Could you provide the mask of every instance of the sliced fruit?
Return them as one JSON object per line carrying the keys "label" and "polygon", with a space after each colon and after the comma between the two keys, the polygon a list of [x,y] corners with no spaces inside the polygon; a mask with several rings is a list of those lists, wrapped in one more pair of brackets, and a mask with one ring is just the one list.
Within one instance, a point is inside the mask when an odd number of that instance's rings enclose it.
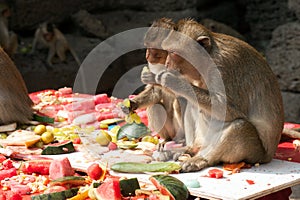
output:
{"label": "sliced fruit", "polygon": [[45,125],[41,124],[37,125],[34,129],[34,132],[39,135],[43,135],[41,134],[47,131],[47,130]]}
{"label": "sliced fruit", "polygon": [[133,149],[137,147],[139,145],[134,141],[123,141],[121,140],[117,142],[117,146],[122,149]]}
{"label": "sliced fruit", "polygon": [[126,124],[119,128],[117,135],[117,139],[119,140],[126,137],[130,140],[134,139],[138,139],[150,134],[151,132],[145,124],[141,123],[140,122],[139,124],[134,122],[130,124]]}
{"label": "sliced fruit", "polygon": [[117,200],[121,200],[121,192],[120,188],[119,179],[115,178],[109,178],[97,188],[94,191],[94,193],[97,199],[106,200],[113,200],[111,199]]}
{"label": "sliced fruit", "polygon": [[39,142],[41,138],[42,137],[38,135],[34,135],[34,136],[31,137],[33,138],[24,141],[24,144],[27,148],[32,146],[38,142]]}
{"label": "sliced fruit", "polygon": [[48,131],[44,132],[41,136],[41,140],[45,143],[43,144],[48,144],[54,141],[54,134],[51,132]]}
{"label": "sliced fruit", "polygon": [[98,143],[102,146],[107,146],[111,140],[111,136],[107,133],[108,132],[104,130],[100,130],[95,139],[97,143]]}
{"label": "sliced fruit", "polygon": [[128,162],[120,162],[112,165],[111,168],[112,170],[120,172],[132,173],[136,173],[155,172],[170,172],[174,171],[182,169],[181,168],[181,166],[179,164],[171,162],[166,162],[148,163]]}
{"label": "sliced fruit", "polygon": [[85,179],[84,177],[76,176],[64,176],[66,177],[61,177],[53,180],[50,182],[50,186],[67,186],[65,185],[71,186],[69,185],[74,186],[81,186],[85,184],[86,182],[85,183]]}
{"label": "sliced fruit", "polygon": [[149,179],[155,186],[163,195],[167,195],[169,196],[171,200],[184,200],[188,199],[189,193],[187,188],[183,182],[176,178],[172,176],[166,175],[154,175],[149,178]]}
{"label": "sliced fruit", "polygon": [[43,149],[42,153],[40,154],[45,155],[50,155],[63,154],[68,153],[75,152],[75,147],[74,149],[73,142],[71,141],[66,141],[61,143],[53,144],[49,145]]}
{"label": "sliced fruit", "polygon": [[121,192],[124,197],[133,196],[135,195],[135,190],[140,189],[140,186],[137,178],[131,178],[129,179],[123,179],[119,181]]}

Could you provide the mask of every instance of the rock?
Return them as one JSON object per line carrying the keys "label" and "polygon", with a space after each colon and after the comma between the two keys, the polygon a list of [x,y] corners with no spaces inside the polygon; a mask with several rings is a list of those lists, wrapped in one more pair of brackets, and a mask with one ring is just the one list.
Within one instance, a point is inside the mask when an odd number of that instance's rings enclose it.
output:
{"label": "rock", "polygon": [[283,92],[282,93],[284,106],[285,120],[285,121],[290,122],[296,123],[300,123],[300,105],[299,103],[300,99],[300,95],[299,93]]}
{"label": "rock", "polygon": [[130,29],[142,27],[147,27],[156,19],[163,17],[167,17],[171,18],[175,21],[187,17],[193,18],[197,18],[198,14],[197,10],[194,7],[193,9],[189,9],[176,11],[168,11],[154,12],[150,12],[130,10],[121,10],[99,13],[101,14],[95,14],[99,20],[100,19],[103,23],[106,28],[107,26],[107,31],[112,34],[116,34]]}
{"label": "rock", "polygon": [[83,31],[84,35],[93,37],[98,37],[102,39],[104,39],[108,37],[107,29],[106,29],[101,21],[95,17],[85,10],[80,10],[80,11],[73,15],[72,16],[73,19],[76,25]]}
{"label": "rock", "polygon": [[295,17],[292,12],[288,9],[287,2],[289,0],[273,0],[275,1],[267,0],[269,1],[263,0],[252,0],[247,2],[246,7],[246,11],[245,20],[249,24],[251,31],[251,39],[253,40],[252,44],[260,50],[264,51],[267,46],[272,35],[272,31],[278,26],[295,20]]}
{"label": "rock", "polygon": [[277,77],[280,85],[281,90],[285,91],[300,92],[300,59],[299,61],[300,53],[300,23],[295,22],[291,23],[288,23],[280,26],[273,31],[272,38],[271,42],[266,51],[266,56],[269,63]]}
{"label": "rock", "polygon": [[300,20],[300,1],[298,0],[289,0],[288,3],[288,8],[295,13],[299,20]]}

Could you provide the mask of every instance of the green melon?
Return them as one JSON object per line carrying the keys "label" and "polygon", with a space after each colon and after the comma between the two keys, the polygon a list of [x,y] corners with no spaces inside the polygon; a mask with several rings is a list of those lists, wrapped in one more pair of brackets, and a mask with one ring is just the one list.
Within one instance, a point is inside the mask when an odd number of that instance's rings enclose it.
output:
{"label": "green melon", "polygon": [[119,140],[126,137],[130,140],[135,139],[141,138],[145,136],[150,134],[151,132],[149,128],[143,123],[140,123],[138,124],[134,122],[132,124],[128,123],[122,126],[118,131],[117,135],[117,139]]}
{"label": "green melon", "polygon": [[63,191],[50,193],[47,194],[43,194],[31,196],[31,200],[62,200],[73,197],[73,196],[77,195],[79,188],[71,188],[71,189]]}
{"label": "green melon", "polygon": [[189,195],[188,189],[187,188],[183,182],[176,178],[172,176],[166,175],[154,175],[149,178],[149,179],[161,193],[161,194],[169,196],[171,200],[184,200],[188,199]]}

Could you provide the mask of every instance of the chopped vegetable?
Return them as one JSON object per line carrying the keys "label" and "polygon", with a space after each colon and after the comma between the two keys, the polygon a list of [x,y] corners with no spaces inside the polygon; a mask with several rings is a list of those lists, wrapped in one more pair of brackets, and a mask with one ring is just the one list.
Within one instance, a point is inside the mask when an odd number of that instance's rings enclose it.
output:
{"label": "chopped vegetable", "polygon": [[120,162],[112,165],[111,168],[112,170],[120,172],[135,173],[155,172],[171,172],[176,171],[181,169],[181,167],[179,164],[171,162],[166,162],[148,163],[128,162]]}

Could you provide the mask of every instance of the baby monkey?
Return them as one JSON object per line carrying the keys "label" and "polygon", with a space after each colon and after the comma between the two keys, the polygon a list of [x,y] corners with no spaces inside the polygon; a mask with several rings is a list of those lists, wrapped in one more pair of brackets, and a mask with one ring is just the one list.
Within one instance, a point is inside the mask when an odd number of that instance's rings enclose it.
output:
{"label": "baby monkey", "polygon": [[[180,106],[176,96],[172,91],[157,84],[148,84],[144,91],[143,91],[132,99],[131,100],[131,109],[134,110],[141,108],[147,107],[147,111],[149,126],[152,130],[156,131],[159,135],[167,141],[171,140],[175,140],[181,142],[184,138],[184,136],[181,125],[181,115]],[[175,25],[171,19],[165,18],[161,18],[161,19],[154,21],[144,37],[144,43],[147,48],[146,53],[146,57],[148,64],[149,69],[152,73],[156,74],[162,71],[166,70],[165,63],[167,55],[167,51],[161,49],[161,45],[162,41],[166,38],[170,30],[175,29]],[[142,72],[141,80],[144,81],[144,77]]]}
{"label": "baby monkey", "polygon": [[50,66],[54,65],[53,64],[53,59],[55,55],[57,55],[62,63],[66,61],[66,52],[70,50],[70,52],[77,63],[80,66],[81,63],[77,55],[73,49],[69,44],[67,40],[63,34],[54,24],[45,22],[40,25],[37,29],[35,33],[35,36],[33,41],[31,53],[34,53],[38,44],[40,44],[44,47],[48,48],[49,49],[47,59],[47,64]]}

